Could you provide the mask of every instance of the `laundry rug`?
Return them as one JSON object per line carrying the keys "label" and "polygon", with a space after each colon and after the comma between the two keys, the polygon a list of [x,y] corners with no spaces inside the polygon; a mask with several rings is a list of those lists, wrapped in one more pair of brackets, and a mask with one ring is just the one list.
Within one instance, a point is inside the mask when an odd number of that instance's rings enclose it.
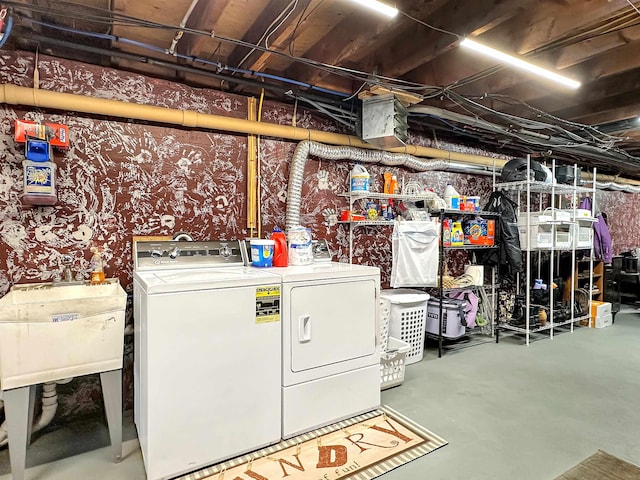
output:
{"label": "laundry rug", "polygon": [[181,477],[175,480],[279,480],[285,477],[289,480],[370,480],[446,445],[446,441],[388,407],[381,407],[380,409],[279,443],[275,445]]}
{"label": "laundry rug", "polygon": [[560,476],[555,480],[636,480],[640,479],[640,467],[620,459],[601,450],[589,457]]}

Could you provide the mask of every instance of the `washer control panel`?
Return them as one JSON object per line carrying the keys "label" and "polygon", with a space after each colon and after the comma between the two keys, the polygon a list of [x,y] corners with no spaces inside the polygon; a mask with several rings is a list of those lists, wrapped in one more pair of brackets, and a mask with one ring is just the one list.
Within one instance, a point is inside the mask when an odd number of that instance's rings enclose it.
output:
{"label": "washer control panel", "polygon": [[237,240],[219,241],[190,242],[186,241],[139,241],[134,243],[134,266],[135,270],[165,268],[169,269],[182,268],[216,267],[231,266],[241,266],[245,264],[247,253],[243,242]]}

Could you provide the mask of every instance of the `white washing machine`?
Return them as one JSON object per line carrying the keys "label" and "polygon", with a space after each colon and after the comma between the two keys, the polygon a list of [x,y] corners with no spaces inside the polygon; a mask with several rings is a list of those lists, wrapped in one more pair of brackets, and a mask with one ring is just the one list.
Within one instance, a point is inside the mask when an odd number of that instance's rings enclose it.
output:
{"label": "white washing machine", "polygon": [[135,419],[148,480],[166,479],[278,442],[281,437],[281,363],[280,278],[266,271],[244,267],[240,244],[236,242],[137,242],[134,254],[135,266],[134,279],[135,353],[134,377]]}
{"label": "white washing machine", "polygon": [[379,296],[380,292],[380,275],[379,268],[331,262],[302,266],[294,266],[273,269],[282,279],[282,318],[283,338],[282,417],[283,439],[377,408],[380,404]]}

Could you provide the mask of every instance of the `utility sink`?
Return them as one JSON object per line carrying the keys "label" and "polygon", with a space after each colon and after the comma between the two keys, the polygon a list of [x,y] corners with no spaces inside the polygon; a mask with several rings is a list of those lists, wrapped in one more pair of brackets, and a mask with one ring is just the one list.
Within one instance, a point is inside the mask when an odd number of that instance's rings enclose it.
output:
{"label": "utility sink", "polygon": [[15,285],[0,301],[0,389],[4,390],[66,378],[122,368],[124,322],[126,294],[116,279],[109,279],[99,285],[89,283],[55,286],[49,283]]}

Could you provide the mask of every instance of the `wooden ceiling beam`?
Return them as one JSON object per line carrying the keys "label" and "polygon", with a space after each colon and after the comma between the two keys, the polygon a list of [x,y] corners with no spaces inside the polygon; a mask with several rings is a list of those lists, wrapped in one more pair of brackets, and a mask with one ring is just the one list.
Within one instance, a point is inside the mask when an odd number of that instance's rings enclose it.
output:
{"label": "wooden ceiling beam", "polygon": [[[372,58],[373,65],[380,65],[380,74],[391,77],[399,77],[428,62],[447,51],[455,47],[459,40],[455,36],[436,31],[419,24],[414,24],[411,28],[402,33],[393,44],[379,53],[376,58]],[[487,25],[494,23],[496,19],[503,19],[508,15],[517,15],[520,9],[514,9],[513,4],[499,0],[451,0],[429,19],[429,23],[434,26],[461,35],[466,35],[478,30],[484,30]],[[519,6],[538,3],[531,0],[520,0]]]}
{"label": "wooden ceiling beam", "polygon": [[[203,31],[211,32],[215,35],[216,26],[218,21],[223,15],[232,0],[219,0],[215,1],[199,1],[192,12],[187,24],[190,28]],[[180,52],[187,55],[201,56],[207,45],[212,39],[201,35],[187,35],[179,42],[178,47]]]}
{"label": "wooden ceiling beam", "polygon": [[[286,52],[289,44],[296,29],[303,30],[310,27],[313,23],[306,14],[312,12],[322,6],[322,0],[310,0],[308,6],[304,11],[299,6],[295,13],[289,17],[285,23],[271,37],[269,44],[269,48]],[[274,55],[269,52],[260,52],[258,57],[252,60],[247,66],[250,70],[261,71],[265,70],[269,62]],[[304,14],[304,18],[299,18],[303,16]]]}
{"label": "wooden ceiling beam", "polygon": [[[254,44],[259,44],[266,31],[291,2],[290,0],[271,0],[268,4],[256,18],[254,22],[244,36],[242,41]],[[251,51],[248,47],[236,46],[228,57],[227,64],[233,67],[237,67],[245,55]],[[253,54],[257,56],[258,52]]]}
{"label": "wooden ceiling beam", "polygon": [[561,118],[588,124],[598,124],[612,122],[637,117],[640,113],[638,106],[640,103],[640,98],[636,89],[600,98],[596,100],[569,108],[552,112],[552,114]]}
{"label": "wooden ceiling beam", "polygon": [[623,46],[631,42],[640,40],[640,25],[638,25],[585,40],[563,48],[556,60],[555,68],[561,70],[583,62],[595,56]]}
{"label": "wooden ceiling beam", "polygon": [[512,40],[504,45],[510,45],[521,55],[535,50],[552,42],[560,40],[570,33],[586,32],[594,28],[608,26],[616,16],[625,15],[636,16],[626,0],[611,0],[607,1],[595,0],[566,0],[560,1],[550,0],[529,10],[526,14],[514,19],[507,28],[508,36]]}
{"label": "wooden ceiling beam", "polygon": [[[401,15],[392,20],[382,19],[373,13],[365,12],[358,9],[357,13],[347,17],[337,24],[321,39],[305,53],[305,57],[323,63],[340,66],[355,65],[376,51],[387,48],[401,33],[414,24],[413,20]],[[448,0],[411,0],[402,6],[408,15],[427,21],[434,11],[446,4]],[[318,69],[312,69],[299,63],[291,67],[287,72],[291,77],[296,78],[311,84],[315,84],[327,77],[328,73]]]}
{"label": "wooden ceiling beam", "polygon": [[[602,54],[568,70],[583,79],[594,79],[589,82],[585,82],[580,89],[570,92],[564,92],[557,90],[550,92],[526,90],[524,84],[502,92],[525,102],[539,109],[550,113],[561,118],[576,120],[584,116],[588,116],[599,109],[612,107],[606,104],[613,98],[625,92],[637,92],[640,88],[640,58],[637,54],[640,48],[640,40]],[[523,116],[528,116],[528,111],[515,106],[504,108],[505,113]],[[490,91],[500,91],[496,88]]]}
{"label": "wooden ceiling beam", "polygon": [[[640,67],[628,71],[598,79],[568,96],[558,92],[546,95],[539,90],[526,92],[522,87],[516,92],[511,93],[510,96],[517,98],[530,104],[541,110],[563,118],[561,112],[586,110],[592,112],[596,104],[626,92],[640,91]],[[502,109],[506,113],[518,115],[523,113],[521,107],[515,106]]]}
{"label": "wooden ceiling beam", "polygon": [[[608,25],[608,18],[625,16],[630,8],[625,0],[614,0],[606,3],[588,0],[566,0],[562,3],[547,1],[535,8],[530,9],[510,22],[491,31],[481,37],[479,41],[498,48],[502,45],[512,45],[511,49],[502,47],[506,51],[511,50],[520,55],[526,55],[529,61],[554,70],[558,62],[566,63],[570,62],[569,58],[560,58],[558,51],[543,52],[532,56],[533,51],[543,49],[552,42],[566,41],[570,34],[579,34]],[[458,89],[458,93],[475,94],[487,92],[499,92],[515,86],[525,78],[521,75],[508,73],[512,67],[506,67],[497,75],[490,75]],[[574,61],[584,61],[599,54],[603,48],[599,42],[574,47]],[[474,62],[467,62],[461,69],[459,79],[467,78],[482,71],[473,68]],[[578,77],[578,73],[568,69],[564,74]],[[575,50],[580,51],[581,59],[576,58]]]}

